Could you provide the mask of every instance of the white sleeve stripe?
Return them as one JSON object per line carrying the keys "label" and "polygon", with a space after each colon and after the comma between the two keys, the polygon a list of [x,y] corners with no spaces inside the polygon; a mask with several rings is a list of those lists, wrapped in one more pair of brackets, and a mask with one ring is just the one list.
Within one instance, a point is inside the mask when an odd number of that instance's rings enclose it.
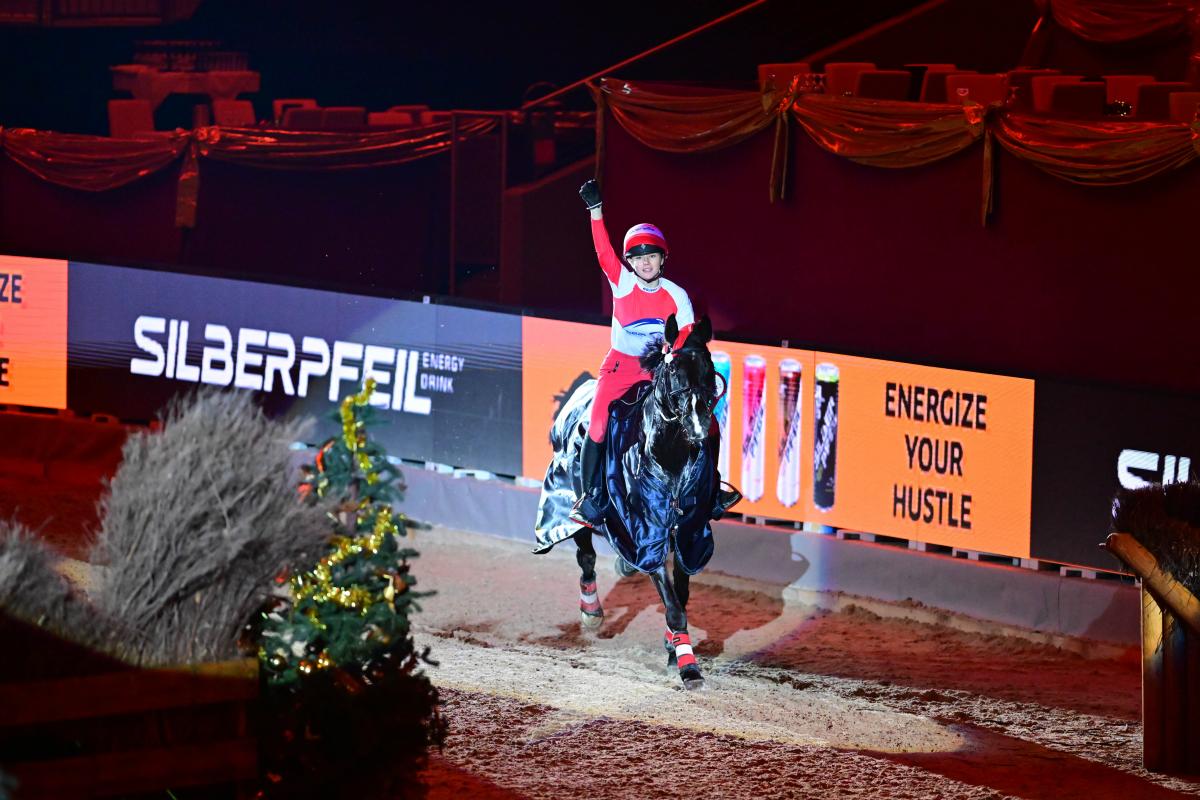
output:
{"label": "white sleeve stripe", "polygon": [[631,272],[623,269],[618,284],[609,283],[613,288],[614,298],[623,297],[627,295],[633,290],[636,280]]}
{"label": "white sleeve stripe", "polygon": [[695,323],[694,312],[690,300],[685,290],[673,282],[663,279],[663,285],[674,300],[677,308],[676,319],[678,326],[682,328]]}

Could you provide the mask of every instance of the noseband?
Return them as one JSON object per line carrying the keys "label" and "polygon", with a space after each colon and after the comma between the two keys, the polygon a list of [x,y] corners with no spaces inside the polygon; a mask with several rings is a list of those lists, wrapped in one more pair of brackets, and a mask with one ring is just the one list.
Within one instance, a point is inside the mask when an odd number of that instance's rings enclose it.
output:
{"label": "noseband", "polygon": [[[666,423],[677,422],[684,416],[678,412],[673,416],[668,416],[664,410],[664,406],[676,407],[667,399],[680,395],[701,393],[701,388],[688,386],[672,392],[667,392],[664,398],[659,386],[661,375],[674,370],[673,353],[668,351],[660,368],[661,373],[655,375],[654,386],[657,414]],[[710,403],[705,403],[706,409],[711,410],[724,396],[727,390],[727,383],[721,373],[715,373],[714,377],[720,377],[722,385],[721,390]]]}

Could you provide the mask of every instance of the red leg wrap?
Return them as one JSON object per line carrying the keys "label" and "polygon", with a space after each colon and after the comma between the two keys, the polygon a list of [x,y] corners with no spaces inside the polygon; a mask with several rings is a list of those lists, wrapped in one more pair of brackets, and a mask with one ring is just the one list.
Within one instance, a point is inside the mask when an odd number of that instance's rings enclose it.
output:
{"label": "red leg wrap", "polygon": [[692,650],[692,646],[689,634],[685,631],[681,633],[668,630],[665,636],[675,650],[678,667],[681,669],[691,665],[695,665],[697,662]]}
{"label": "red leg wrap", "polygon": [[580,608],[582,612],[595,615],[601,612],[601,606],[598,596],[598,591],[597,582],[595,580],[588,582],[580,581]]}

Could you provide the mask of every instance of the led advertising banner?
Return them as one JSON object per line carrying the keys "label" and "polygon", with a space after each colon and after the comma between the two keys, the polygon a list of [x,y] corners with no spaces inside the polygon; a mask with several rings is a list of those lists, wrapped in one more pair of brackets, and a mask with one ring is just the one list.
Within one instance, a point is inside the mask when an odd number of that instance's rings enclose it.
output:
{"label": "led advertising banner", "polygon": [[[723,438],[718,468],[723,478],[739,486],[748,498],[736,508],[739,512],[785,519],[799,519],[795,510],[799,488],[787,489],[787,479],[776,480],[793,411],[802,425],[812,427],[798,407],[764,394],[764,377],[769,369],[777,372],[784,363],[799,357],[811,368],[812,352],[713,341],[710,345],[716,367],[729,387],[716,410]],[[549,430],[564,402],[581,383],[594,377],[610,345],[610,327],[527,317],[523,323],[523,395],[525,399],[523,475],[542,478],[551,457]],[[792,424],[792,445],[786,457],[791,470],[788,475],[800,475],[796,456],[803,457],[798,427]],[[741,418],[747,406],[742,397],[748,391],[757,391],[753,422],[746,426]],[[757,389],[747,386],[744,376],[746,362],[750,361],[752,380],[758,380]],[[766,486],[766,475],[776,482]],[[745,447],[750,455],[742,459]],[[762,361],[760,370],[752,366]]]}
{"label": "led advertising banner", "polygon": [[814,401],[813,486],[806,518],[836,526],[985,552],[1028,558],[1031,490],[1034,383],[1028,380],[818,352],[812,382],[805,382]]}
{"label": "led advertising banner", "polygon": [[[1028,380],[802,350],[717,341],[710,344],[715,366],[729,387],[716,411],[723,432],[719,471],[746,496],[735,510],[747,515],[817,523],[967,549],[1023,557],[1029,554],[1034,384]],[[524,475],[541,477],[550,459],[549,428],[558,408],[580,382],[594,375],[608,347],[609,328],[527,318],[524,323]]]}
{"label": "led advertising banner", "polygon": [[811,399],[801,391],[813,369],[813,352],[713,340],[710,347],[718,374],[728,377],[728,389],[715,411],[721,428],[722,447],[718,463],[722,478],[741,489],[745,498],[735,510],[744,514],[802,521],[805,491],[811,492],[812,434]]}
{"label": "led advertising banner", "polygon": [[339,430],[326,416],[342,397],[356,390],[367,375],[379,383],[371,403],[387,413],[375,435],[390,454],[515,475],[521,469],[521,318],[483,311],[246,282],[71,262],[70,269],[70,406],[76,409],[108,412],[123,418],[151,418],[171,396],[192,385],[205,384],[261,392],[272,410],[318,417],[321,438]]}
{"label": "led advertising banner", "polygon": [[1033,558],[1110,570],[1122,569],[1116,558],[1098,548],[1110,529],[1113,496],[1122,488],[1134,489],[1198,478],[1200,466],[1200,398],[1039,380],[1036,410],[1031,547]]}
{"label": "led advertising banner", "polygon": [[[372,402],[386,414],[377,436],[393,455],[540,479],[550,459],[549,429],[559,409],[577,386],[595,375],[609,344],[609,327],[280,286],[46,259],[0,257],[0,403],[107,413],[126,419],[151,419],[179,391],[204,383],[258,392],[271,412],[317,417],[322,425],[314,440],[338,432],[328,413],[369,374],[379,383]],[[1107,532],[1112,496],[1118,488],[1189,479],[1200,469],[1200,428],[1189,423],[1200,414],[1200,399],[1059,383],[1028,380],[827,353],[717,341],[709,346],[726,390],[717,408],[722,437],[719,471],[746,496],[736,510],[750,516],[808,522],[993,553],[1116,570],[1117,564],[1096,547]]]}
{"label": "led advertising banner", "polygon": [[60,409],[67,407],[67,349],[68,265],[66,261],[6,256],[0,256],[0,403]]}

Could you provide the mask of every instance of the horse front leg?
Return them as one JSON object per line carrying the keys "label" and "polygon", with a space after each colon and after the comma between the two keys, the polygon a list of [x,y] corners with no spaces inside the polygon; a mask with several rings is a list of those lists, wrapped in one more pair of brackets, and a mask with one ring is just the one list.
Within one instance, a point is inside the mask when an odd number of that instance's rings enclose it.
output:
{"label": "horse front leg", "polygon": [[597,557],[592,540],[592,531],[586,527],[573,534],[573,540],[576,546],[576,559],[581,570],[580,583],[580,617],[582,627],[586,630],[596,630],[602,625],[604,614],[598,596],[597,578],[595,568]]}
{"label": "horse front leg", "polygon": [[674,663],[678,668],[680,677],[686,689],[698,689],[704,685],[704,679],[692,650],[691,640],[687,630],[687,619],[685,610],[668,575],[665,563],[649,574],[666,608],[667,631],[663,637],[669,653],[668,664]]}
{"label": "horse front leg", "polygon": [[686,611],[690,593],[690,575],[682,568],[677,555],[674,560],[673,577],[673,585],[676,597],[679,602],[681,607]]}

